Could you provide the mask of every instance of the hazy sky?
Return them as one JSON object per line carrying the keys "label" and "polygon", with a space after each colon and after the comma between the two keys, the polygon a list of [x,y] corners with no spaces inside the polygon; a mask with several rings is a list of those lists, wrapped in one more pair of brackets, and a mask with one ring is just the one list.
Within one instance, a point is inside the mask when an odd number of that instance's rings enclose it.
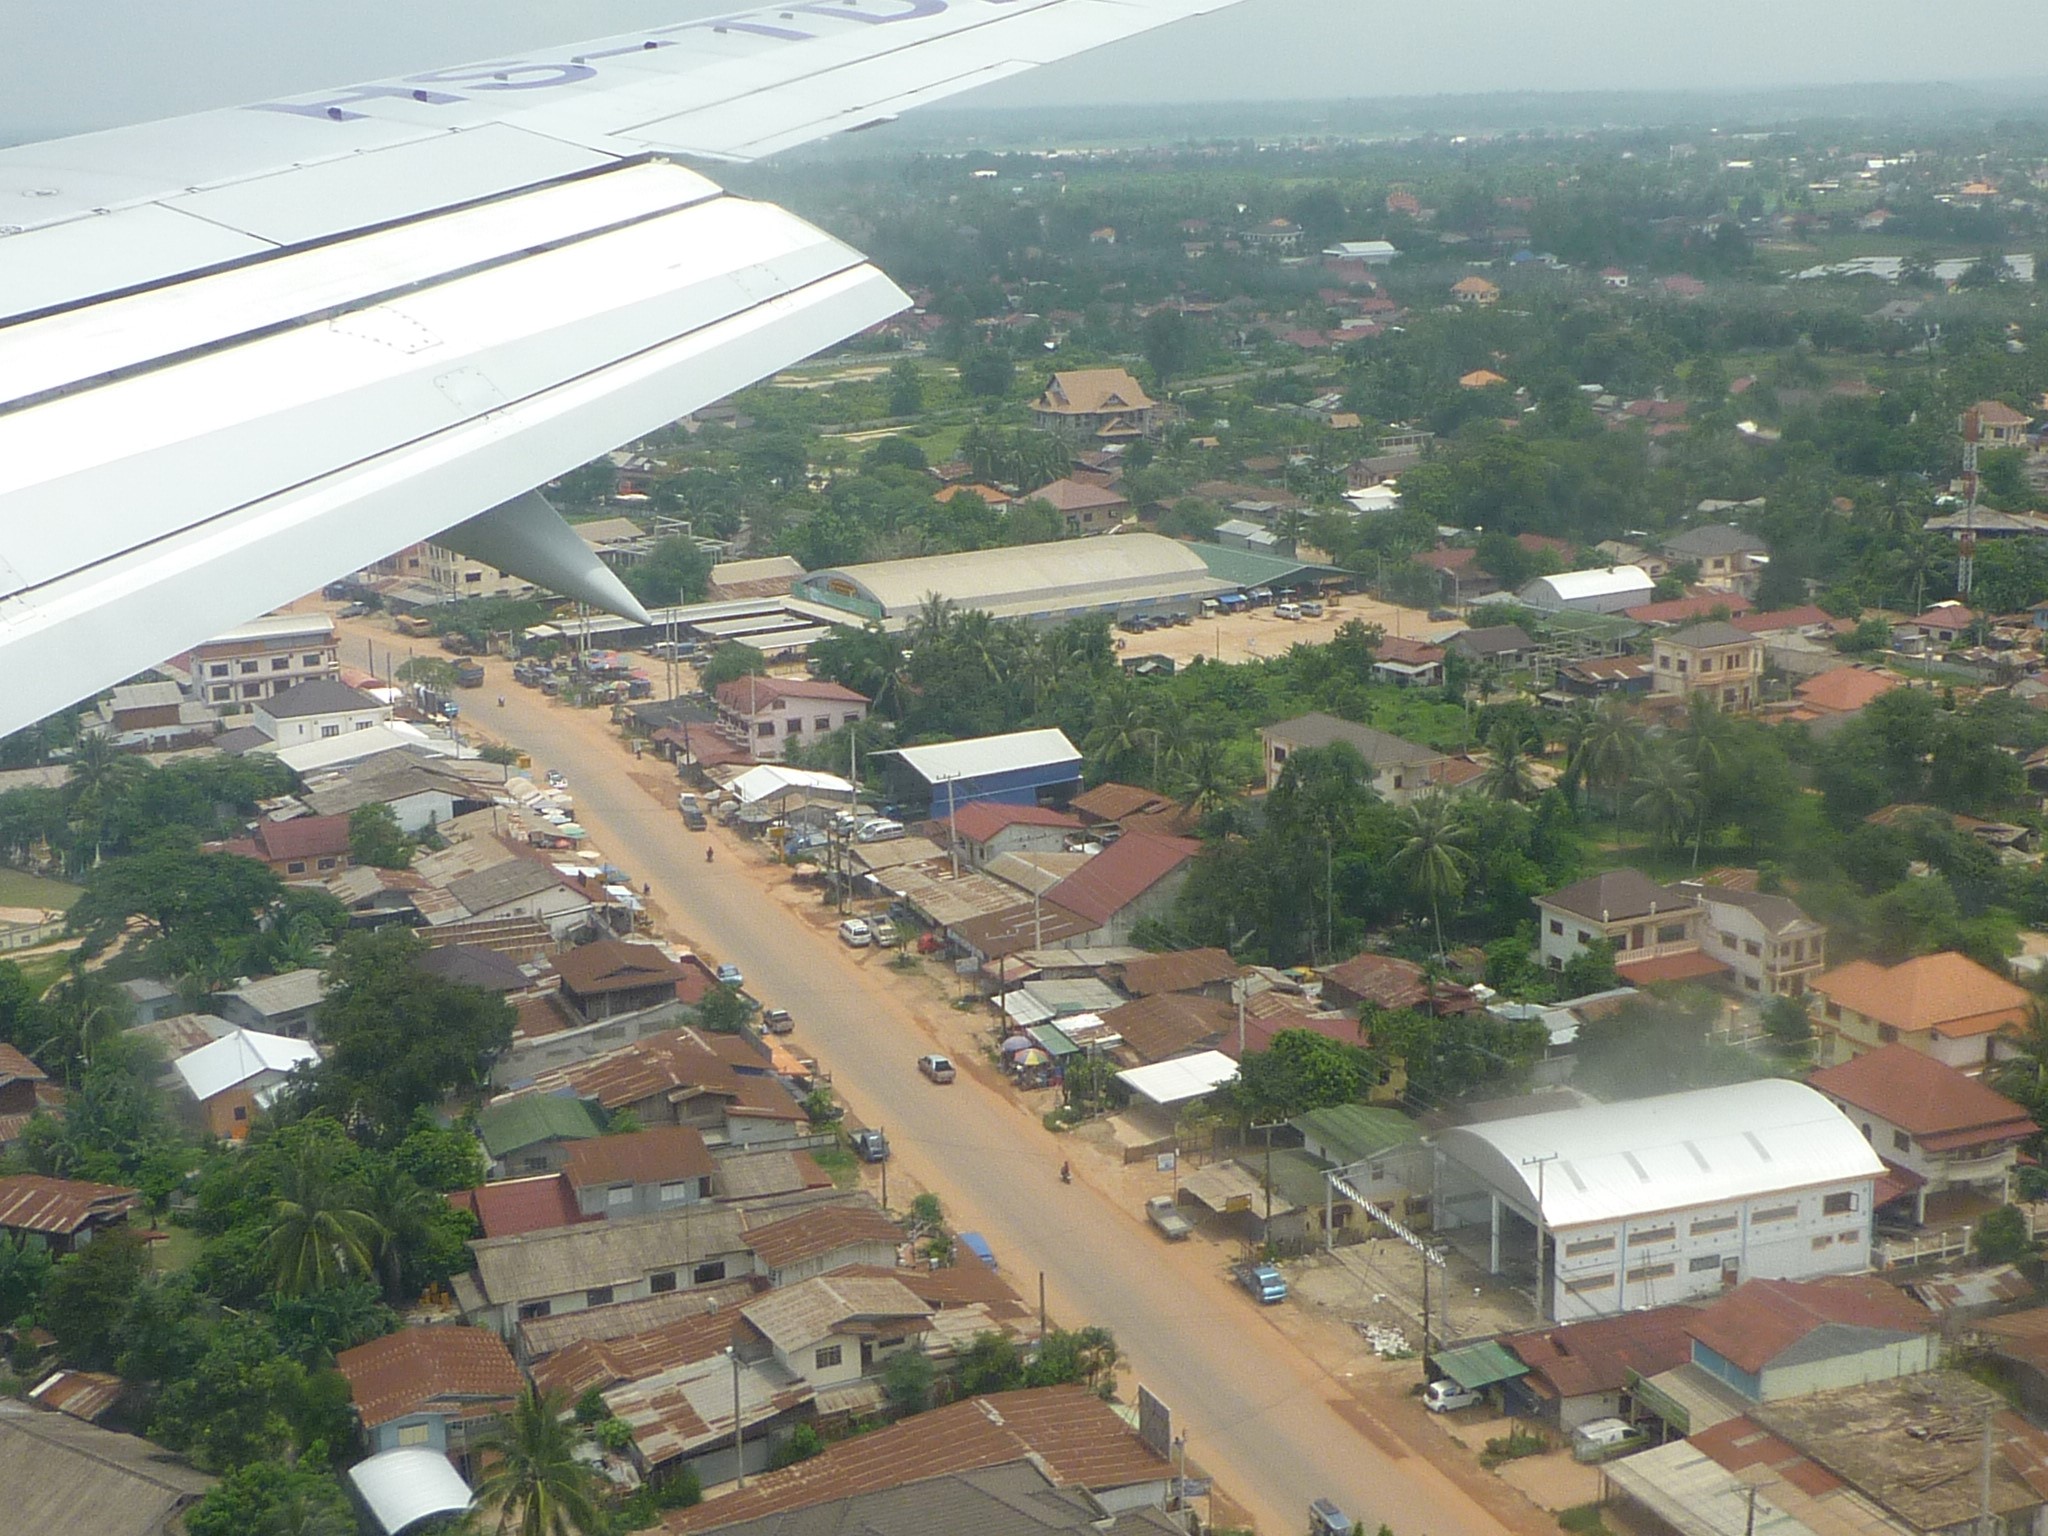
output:
{"label": "hazy sky", "polygon": [[[1242,0],[1238,7],[992,87],[976,100],[1008,106],[1099,101],[1366,97],[1517,90],[1740,88],[1881,81],[1986,80],[2048,74],[2039,54],[1984,44],[2038,35],[2039,9],[2015,0],[1981,0],[1968,8],[1968,29],[1954,28],[1958,0],[1446,0],[1386,5],[1357,0]],[[370,0],[314,6],[299,0],[92,0],[0,0],[0,143],[38,132],[75,131],[486,58],[731,9],[689,0],[591,0],[575,5],[529,0]]]}

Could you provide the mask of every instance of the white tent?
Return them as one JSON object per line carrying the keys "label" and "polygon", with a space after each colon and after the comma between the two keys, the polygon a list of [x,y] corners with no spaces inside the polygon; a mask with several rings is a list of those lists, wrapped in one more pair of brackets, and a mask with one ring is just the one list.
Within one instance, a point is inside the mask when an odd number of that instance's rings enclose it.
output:
{"label": "white tent", "polygon": [[347,1475],[378,1527],[390,1536],[432,1516],[462,1513],[471,1504],[471,1490],[444,1455],[426,1447],[399,1447],[375,1454],[351,1468]]}
{"label": "white tent", "polygon": [[1221,1052],[1212,1050],[1118,1072],[1117,1077],[1135,1095],[1163,1107],[1201,1098],[1238,1076],[1238,1062]]}
{"label": "white tent", "polygon": [[806,797],[828,797],[850,801],[858,795],[857,787],[846,779],[830,774],[765,763],[747,771],[733,780],[729,787],[745,806],[794,794]]}

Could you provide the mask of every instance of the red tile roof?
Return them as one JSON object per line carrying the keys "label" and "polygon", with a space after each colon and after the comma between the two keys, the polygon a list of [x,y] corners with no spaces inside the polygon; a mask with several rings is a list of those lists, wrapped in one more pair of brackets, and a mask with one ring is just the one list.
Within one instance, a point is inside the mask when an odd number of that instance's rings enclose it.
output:
{"label": "red tile roof", "polygon": [[141,1199],[137,1190],[96,1183],[29,1174],[0,1178],[0,1229],[63,1235],[71,1234],[94,1222],[108,1222],[135,1209]]}
{"label": "red tile roof", "polygon": [[1320,968],[1319,975],[1345,997],[1390,1010],[1428,1007],[1433,995],[1437,1013],[1467,1012],[1479,1006],[1468,988],[1451,981],[1441,979],[1432,991],[1422,965],[1390,955],[1362,952],[1339,964]]}
{"label": "red tile roof", "polygon": [[441,1412],[457,1419],[487,1418],[507,1409],[523,1387],[520,1372],[503,1340],[492,1330],[457,1326],[407,1328],[336,1355],[335,1366],[348,1381],[361,1421],[367,1429],[418,1412]]}
{"label": "red tile roof", "polygon": [[1745,1282],[1687,1320],[1686,1331],[1695,1340],[1746,1372],[1758,1373],[1802,1339],[1823,1326],[1834,1324],[1912,1335],[1930,1332],[1936,1326],[1931,1314],[1886,1283],[1873,1277],[1843,1276],[1811,1281],[1753,1280]]}
{"label": "red tile roof", "polygon": [[1739,594],[1716,592],[1641,605],[1624,610],[1627,618],[1644,623],[1680,624],[1703,618],[1722,609],[1732,616],[1746,615],[1755,605]]}
{"label": "red tile roof", "polygon": [[1691,951],[1615,966],[1616,976],[1634,985],[1643,986],[1674,982],[1709,979],[1723,974],[1729,969],[1724,963],[1702,951]]}
{"label": "red tile roof", "polygon": [[1462,572],[1469,567],[1475,570],[1481,569],[1475,565],[1477,550],[1472,547],[1440,549],[1417,553],[1412,558],[1414,563],[1421,564],[1443,572]]}
{"label": "red tile roof", "polygon": [[476,1188],[451,1192],[446,1196],[451,1205],[475,1215],[484,1238],[497,1238],[562,1227],[600,1218],[584,1216],[579,1210],[572,1187],[560,1173],[550,1173],[488,1183]]}
{"label": "red tile roof", "polygon": [[1875,699],[1900,685],[1900,680],[1891,674],[1852,666],[1841,666],[1819,674],[1796,685],[1793,690],[1795,697],[1808,706],[1832,713],[1849,713],[1862,709]]}
{"label": "red tile roof", "polygon": [[1241,968],[1228,952],[1216,947],[1162,953],[1124,963],[1118,970],[1117,979],[1126,992],[1136,998],[1157,993],[1190,991],[1236,977]]}
{"label": "red tile roof", "polygon": [[1824,610],[1811,605],[1788,609],[1738,614],[1729,621],[1737,628],[1752,634],[1763,634],[1822,626],[1832,626],[1833,618]]}
{"label": "red tile roof", "polygon": [[1078,1384],[988,1394],[950,1404],[887,1427],[841,1441],[798,1465],[762,1476],[748,1489],[664,1517],[670,1531],[685,1533],[805,1508],[851,1496],[1037,1456],[1056,1485],[1102,1491],[1169,1478],[1171,1465],[1146,1447],[1112,1407]]}
{"label": "red tile roof", "polygon": [[602,1391],[723,1353],[745,1326],[736,1308],[729,1307],[677,1319],[652,1328],[611,1338],[577,1340],[547,1356],[532,1369],[535,1385],[572,1403],[593,1386]]}
{"label": "red tile roof", "polygon": [[1632,1372],[1646,1378],[1686,1363],[1690,1358],[1690,1338],[1685,1326],[1698,1315],[1695,1308],[1684,1306],[1666,1306],[1628,1314],[1505,1336],[1500,1342],[1531,1369],[1531,1384],[1547,1395],[1564,1398],[1617,1391],[1625,1387]]}
{"label": "red tile roof", "polygon": [[778,1269],[852,1246],[871,1243],[886,1243],[893,1247],[903,1240],[903,1230],[882,1212],[870,1206],[854,1204],[822,1205],[780,1220],[747,1228],[746,1242],[768,1269]]}
{"label": "red tile roof", "polygon": [[257,824],[254,839],[264,859],[275,861],[339,855],[349,852],[349,817],[340,815],[324,816],[315,815],[281,820],[262,820]]}
{"label": "red tile roof", "polygon": [[0,1042],[0,1083],[23,1080],[36,1083],[48,1082],[48,1076],[36,1063],[11,1044]]}
{"label": "red tile roof", "polygon": [[1106,924],[1119,912],[1199,853],[1200,844],[1190,839],[1129,832],[1043,893],[1043,900],[1099,924]]}
{"label": "red tile roof", "polygon": [[1749,1417],[1738,1415],[1691,1436],[1690,1443],[1726,1471],[1737,1473],[1756,1466],[1768,1466],[1792,1486],[1815,1498],[1845,1485],[1817,1463],[1802,1456],[1792,1445],[1765,1430]]}
{"label": "red tile roof", "polygon": [[1078,829],[1083,825],[1077,816],[1048,807],[977,801],[958,808],[952,819],[952,827],[959,837],[976,842],[985,841],[1009,826],[1018,825]]}
{"label": "red tile roof", "polygon": [[569,950],[555,957],[552,963],[566,990],[581,996],[638,989],[661,984],[673,985],[682,979],[682,969],[654,945],[607,938]]}
{"label": "red tile roof", "polygon": [[1908,1132],[1929,1151],[1940,1152],[2026,1138],[2038,1130],[2027,1110],[1979,1081],[1903,1043],[1895,1043],[1812,1073],[1808,1084],[1827,1096],[1877,1115]]}
{"label": "red tile roof", "polygon": [[755,675],[721,684],[716,691],[718,702],[740,713],[750,713],[759,707],[772,705],[776,701],[830,702],[868,704],[867,697],[841,685],[823,680]]}
{"label": "red tile roof", "polygon": [[1410,665],[1424,665],[1443,661],[1445,654],[1443,646],[1397,636],[1384,636],[1375,647],[1375,659]]}
{"label": "red tile roof", "polygon": [[622,1183],[645,1184],[710,1177],[718,1170],[701,1133],[693,1127],[677,1125],[580,1140],[570,1147],[564,1172],[570,1184],[577,1189]]}
{"label": "red tile roof", "polygon": [[2021,1021],[2031,1000],[2026,991],[1963,955],[1946,951],[1916,957],[1890,967],[1859,959],[1820,975],[1810,985],[1825,997],[1865,1017],[1906,1032],[1935,1032],[1952,1039],[1987,1034]]}

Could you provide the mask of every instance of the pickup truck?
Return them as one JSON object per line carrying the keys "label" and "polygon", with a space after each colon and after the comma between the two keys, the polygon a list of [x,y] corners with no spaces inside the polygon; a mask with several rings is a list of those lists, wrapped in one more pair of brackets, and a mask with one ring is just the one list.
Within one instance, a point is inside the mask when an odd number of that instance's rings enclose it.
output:
{"label": "pickup truck", "polygon": [[1150,1198],[1146,1203],[1146,1216],[1167,1239],[1177,1241],[1188,1237],[1194,1232],[1194,1225],[1179,1211],[1175,1197],[1167,1194]]}
{"label": "pickup truck", "polygon": [[1288,1294],[1286,1279],[1274,1265],[1262,1263],[1245,1263],[1235,1266],[1233,1273],[1235,1280],[1262,1304],[1274,1304],[1285,1300]]}

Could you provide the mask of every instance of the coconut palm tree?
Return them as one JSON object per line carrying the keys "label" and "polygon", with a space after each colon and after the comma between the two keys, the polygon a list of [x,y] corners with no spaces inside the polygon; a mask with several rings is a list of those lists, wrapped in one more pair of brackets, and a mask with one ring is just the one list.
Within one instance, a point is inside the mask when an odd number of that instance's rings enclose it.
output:
{"label": "coconut palm tree", "polygon": [[402,1173],[367,1190],[364,1213],[379,1229],[373,1245],[374,1274],[388,1302],[401,1306],[414,1299],[403,1294],[402,1266],[404,1253],[425,1243],[432,1221],[446,1208],[444,1198]]}
{"label": "coconut palm tree", "polygon": [[1679,752],[1667,749],[1647,755],[1644,761],[1633,806],[1636,815],[1653,829],[1660,840],[1667,840],[1677,847],[1685,828],[1695,820],[1699,810],[1698,775]]}
{"label": "coconut palm tree", "polygon": [[1495,800],[1521,802],[1534,790],[1534,781],[1530,772],[1530,757],[1526,741],[1520,731],[1504,720],[1495,727],[1487,742],[1492,761],[1479,781],[1481,793]]}
{"label": "coconut palm tree", "polygon": [[1119,680],[1098,695],[1090,729],[1085,739],[1084,750],[1089,757],[1103,764],[1112,775],[1127,770],[1129,765],[1149,751],[1151,729],[1148,712],[1136,688],[1127,680]]}
{"label": "coconut palm tree", "polygon": [[2008,1053],[1991,1071],[1992,1085],[1999,1091],[2028,1108],[2039,1122],[2048,1110],[2048,999],[2036,998],[2029,1004],[2027,1017],[2018,1028],[2000,1037],[2001,1049]]}
{"label": "coconut palm tree", "polygon": [[1393,856],[1392,864],[1416,899],[1429,907],[1436,934],[1438,954],[1443,952],[1440,910],[1444,901],[1454,901],[1462,892],[1473,862],[1465,846],[1470,832],[1455,803],[1438,791],[1414,800],[1402,813],[1402,839]]}
{"label": "coconut palm tree", "polygon": [[371,1276],[376,1252],[385,1231],[371,1215],[349,1203],[349,1196],[336,1184],[315,1149],[309,1146],[285,1167],[282,1189],[274,1202],[272,1227],[267,1246],[276,1290],[285,1295],[302,1295],[323,1290],[342,1280]]}
{"label": "coconut palm tree", "polygon": [[1610,695],[1596,707],[1579,742],[1580,776],[1590,786],[1608,789],[1617,843],[1620,835],[1621,798],[1640,758],[1643,738],[1641,726],[1629,712],[1627,704],[1617,695]]}
{"label": "coconut palm tree", "polygon": [[479,1446],[481,1464],[493,1467],[476,1488],[475,1529],[497,1536],[594,1536],[602,1527],[602,1518],[589,1467],[575,1455],[580,1436],[556,1398],[530,1386],[523,1390],[510,1413],[500,1419]]}
{"label": "coconut palm tree", "polygon": [[1233,802],[1243,784],[1232,771],[1227,748],[1218,739],[1197,738],[1178,761],[1174,780],[1175,790],[1199,819]]}

